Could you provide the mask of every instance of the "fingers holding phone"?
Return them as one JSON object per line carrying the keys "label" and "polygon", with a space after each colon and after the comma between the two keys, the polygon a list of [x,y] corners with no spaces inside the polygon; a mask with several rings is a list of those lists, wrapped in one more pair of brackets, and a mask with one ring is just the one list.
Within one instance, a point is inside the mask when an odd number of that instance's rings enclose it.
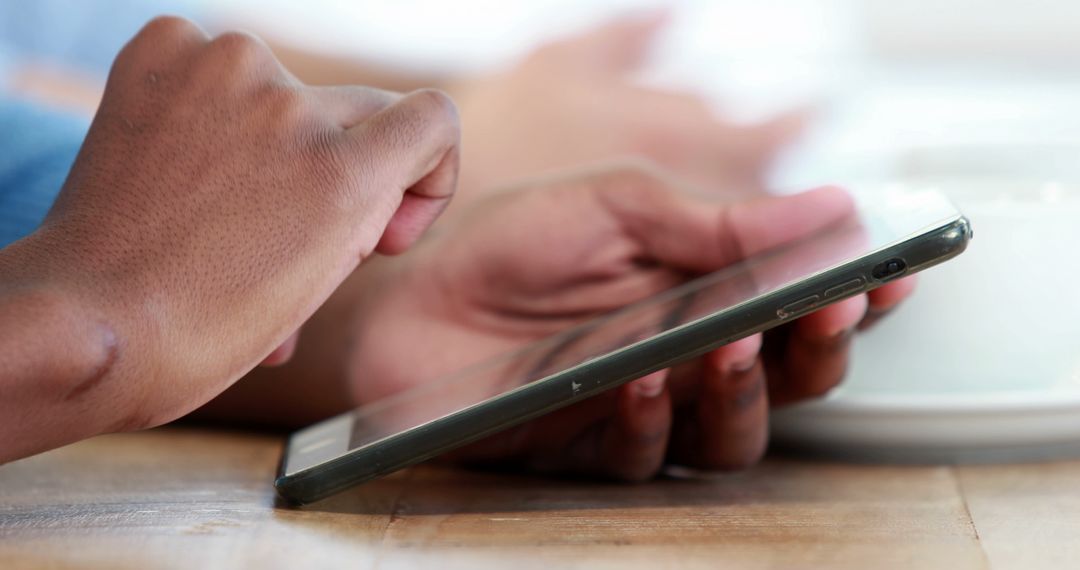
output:
{"label": "fingers holding phone", "polygon": [[[458,460],[521,465],[546,472],[586,473],[636,481],[655,473],[666,460],[710,468],[743,467],[759,458],[767,440],[767,411],[770,400],[791,401],[824,394],[842,378],[851,334],[871,301],[863,294],[882,285],[873,269],[888,260],[903,258],[910,273],[961,253],[970,237],[966,220],[950,206],[914,208],[911,216],[891,210],[899,224],[866,228],[882,216],[854,217],[851,201],[833,188],[733,205],[683,195],[649,171],[591,172],[536,183],[521,191],[493,196],[448,227],[446,239],[425,244],[397,261],[386,286],[364,310],[353,351],[356,399],[372,404],[326,425],[296,433],[278,486],[285,495],[302,501],[451,449]],[[303,453],[309,433],[342,440],[342,470]],[[398,406],[432,411],[429,418],[412,413],[408,426],[381,424]],[[434,349],[405,369],[399,363],[414,351],[418,341]],[[696,276],[695,280],[665,292],[661,284]],[[467,402],[439,395],[453,393],[471,395]],[[649,375],[673,366],[662,381]],[[400,392],[390,400],[367,399]],[[473,444],[474,438],[506,429]]]}

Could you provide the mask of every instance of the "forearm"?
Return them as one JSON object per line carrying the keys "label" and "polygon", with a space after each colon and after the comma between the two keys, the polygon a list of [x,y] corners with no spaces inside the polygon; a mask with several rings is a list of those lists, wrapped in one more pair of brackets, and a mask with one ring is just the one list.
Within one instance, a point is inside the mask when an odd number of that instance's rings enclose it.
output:
{"label": "forearm", "polygon": [[110,391],[102,388],[113,382],[120,349],[116,336],[105,319],[85,307],[72,295],[34,274],[40,264],[34,258],[30,239],[0,250],[0,394],[0,463],[26,456],[119,427],[124,421],[123,408],[101,400]]}

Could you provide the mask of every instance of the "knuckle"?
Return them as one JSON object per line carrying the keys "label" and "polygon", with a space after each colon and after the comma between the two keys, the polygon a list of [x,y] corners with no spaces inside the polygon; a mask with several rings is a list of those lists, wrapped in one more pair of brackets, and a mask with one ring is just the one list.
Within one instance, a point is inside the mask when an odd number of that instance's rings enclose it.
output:
{"label": "knuckle", "polygon": [[182,17],[167,15],[155,17],[151,20],[142,28],[137,37],[150,38],[148,39],[160,40],[164,38],[182,38],[192,36],[202,36],[202,30],[192,22]]}
{"label": "knuckle", "polygon": [[426,88],[416,91],[411,95],[424,110],[429,112],[427,114],[436,118],[454,123],[458,123],[458,113],[456,105],[450,96],[441,90],[430,88]]}
{"label": "knuckle", "polygon": [[159,57],[171,48],[180,47],[186,44],[204,41],[207,36],[197,25],[186,19],[175,16],[158,16],[146,23],[140,30],[120,51],[116,58],[117,64],[122,64],[136,58],[144,58],[147,54]]}
{"label": "knuckle", "polygon": [[460,120],[456,104],[445,92],[435,89],[421,89],[410,94],[409,98],[412,104],[417,111],[418,121],[424,130],[433,129],[446,133],[451,139],[460,136]]}
{"label": "knuckle", "polygon": [[210,42],[209,51],[217,56],[222,57],[230,63],[240,66],[250,66],[269,61],[272,57],[270,50],[263,41],[251,34],[239,31],[230,31],[220,35]]}

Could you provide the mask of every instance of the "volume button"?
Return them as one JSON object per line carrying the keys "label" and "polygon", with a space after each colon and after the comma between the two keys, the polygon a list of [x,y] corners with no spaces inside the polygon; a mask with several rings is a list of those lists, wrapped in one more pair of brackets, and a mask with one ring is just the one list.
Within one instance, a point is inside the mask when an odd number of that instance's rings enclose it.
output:
{"label": "volume button", "polygon": [[864,282],[864,280],[860,277],[830,288],[824,292],[824,297],[827,299],[845,295],[862,289]]}
{"label": "volume button", "polygon": [[785,319],[799,313],[810,309],[814,307],[820,302],[821,298],[819,295],[813,295],[790,303],[777,310],[777,314],[781,319]]}

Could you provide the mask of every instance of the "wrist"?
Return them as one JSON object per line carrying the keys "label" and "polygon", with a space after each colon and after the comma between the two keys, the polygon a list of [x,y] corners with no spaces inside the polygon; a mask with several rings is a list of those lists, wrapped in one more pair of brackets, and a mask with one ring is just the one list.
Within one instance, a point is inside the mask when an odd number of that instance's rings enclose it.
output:
{"label": "wrist", "polygon": [[115,335],[106,323],[86,318],[84,311],[67,296],[52,290],[29,290],[7,291],[0,295],[0,384],[4,397],[0,404],[0,463],[36,453],[114,429],[119,422],[111,416],[118,410],[102,398],[103,387],[116,382],[115,372],[121,351]]}
{"label": "wrist", "polygon": [[115,333],[108,323],[93,316],[74,298],[57,289],[33,284],[0,292],[0,348],[4,355],[3,380],[27,385],[40,396],[70,401],[90,390],[110,374],[118,356],[118,341]]}
{"label": "wrist", "polygon": [[122,422],[113,417],[121,407],[110,405],[103,396],[113,391],[123,351],[122,343],[112,324],[99,309],[90,305],[48,270],[49,263],[38,243],[31,237],[0,251],[0,385],[5,396],[0,404],[0,422],[4,435],[0,437],[0,461],[20,457],[113,429]]}

